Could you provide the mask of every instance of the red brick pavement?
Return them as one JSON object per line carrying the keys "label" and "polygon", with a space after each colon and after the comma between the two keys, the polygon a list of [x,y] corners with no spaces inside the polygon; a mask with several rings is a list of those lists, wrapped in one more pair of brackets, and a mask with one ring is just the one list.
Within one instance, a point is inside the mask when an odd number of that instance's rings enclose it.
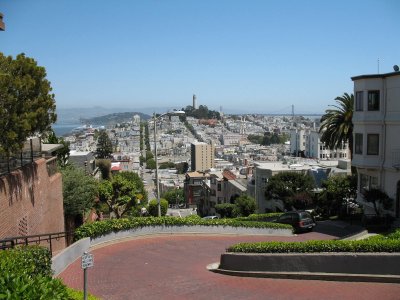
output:
{"label": "red brick pavement", "polygon": [[[291,237],[239,236],[219,236],[189,235],[155,236],[126,241],[93,250],[94,258],[94,267],[88,270],[88,288],[91,293],[105,299],[238,299],[356,299],[400,299],[400,284],[370,283],[338,282],[307,280],[296,280],[236,277],[218,274],[207,271],[206,266],[211,263],[218,262],[221,253],[225,251],[226,247],[238,242],[275,240],[288,241],[311,239],[328,239],[333,237],[316,233]],[[67,285],[79,289],[83,288],[83,273],[78,260],[63,272],[60,276]]]}

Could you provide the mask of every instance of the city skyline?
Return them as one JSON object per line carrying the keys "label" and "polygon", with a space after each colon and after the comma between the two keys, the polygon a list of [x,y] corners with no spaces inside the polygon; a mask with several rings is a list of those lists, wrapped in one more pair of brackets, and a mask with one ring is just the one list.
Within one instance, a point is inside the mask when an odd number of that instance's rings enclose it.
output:
{"label": "city skyline", "polygon": [[334,103],[334,98],[346,92],[352,94],[353,86],[350,76],[393,72],[392,66],[399,63],[400,43],[396,37],[400,22],[397,17],[400,5],[397,1],[337,1],[333,2],[311,1],[288,1],[276,3],[271,1],[176,1],[120,2],[111,4],[104,1],[38,1],[4,2],[0,10],[7,30],[0,33],[0,52],[14,56],[22,52],[38,61],[38,65],[45,66],[55,94],[58,108],[102,106],[108,108],[124,108],[137,111],[179,108],[191,105],[193,93],[197,95],[197,105],[206,105],[210,109],[232,113],[288,114],[295,105],[295,114],[319,114]]}

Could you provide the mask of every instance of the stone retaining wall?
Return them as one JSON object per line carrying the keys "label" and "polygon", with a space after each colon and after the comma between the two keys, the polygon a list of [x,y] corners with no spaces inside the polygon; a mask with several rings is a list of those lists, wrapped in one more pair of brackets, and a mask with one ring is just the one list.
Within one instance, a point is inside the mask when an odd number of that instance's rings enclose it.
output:
{"label": "stone retaining wall", "polygon": [[77,259],[81,257],[84,252],[89,250],[92,247],[126,238],[162,234],[225,234],[248,235],[264,235],[287,236],[293,235],[291,230],[287,229],[254,228],[235,227],[227,226],[202,226],[199,225],[195,226],[148,226],[134,229],[108,233],[108,234],[93,239],[87,238],[81,239],[62,251],[52,259],[52,267],[55,277],[59,274],[72,263]]}
{"label": "stone retaining wall", "polygon": [[235,253],[226,253],[221,255],[221,259],[219,269],[230,271],[253,272],[290,272],[297,273],[308,272],[323,273],[368,274],[391,275],[400,275],[400,253],[296,253],[277,253],[269,254]]}

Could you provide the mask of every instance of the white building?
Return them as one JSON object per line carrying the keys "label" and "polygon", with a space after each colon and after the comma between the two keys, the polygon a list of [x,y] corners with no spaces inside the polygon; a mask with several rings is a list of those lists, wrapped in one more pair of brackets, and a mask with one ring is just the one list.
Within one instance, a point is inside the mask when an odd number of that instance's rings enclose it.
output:
{"label": "white building", "polygon": [[365,213],[374,213],[372,204],[364,202],[362,192],[371,188],[378,188],[383,191],[390,197],[395,200],[394,206],[389,212],[399,218],[400,212],[400,72],[392,72],[392,73],[369,75],[364,75],[353,77],[354,85],[355,103],[353,117],[354,131],[354,151],[352,165],[356,167],[358,172],[358,191],[357,200],[364,205]]}
{"label": "white building", "polygon": [[344,159],[349,159],[350,157],[348,143],[343,144],[342,146],[336,149],[331,150],[322,143],[320,139],[321,134],[319,133],[318,129],[292,129],[290,133],[291,133],[290,146],[290,151],[291,155],[300,156],[301,152],[306,157],[324,160],[335,159],[333,160]]}
{"label": "white building", "polygon": [[256,201],[257,207],[259,213],[263,213],[267,211],[274,211],[277,209],[283,212],[284,208],[283,202],[279,200],[267,200],[265,192],[268,184],[269,178],[279,173],[284,172],[296,172],[306,174],[312,167],[308,165],[296,164],[289,165],[287,164],[283,164],[280,162],[260,163],[256,162],[258,163],[254,163],[253,178],[248,184],[247,189],[250,196],[254,197]]}

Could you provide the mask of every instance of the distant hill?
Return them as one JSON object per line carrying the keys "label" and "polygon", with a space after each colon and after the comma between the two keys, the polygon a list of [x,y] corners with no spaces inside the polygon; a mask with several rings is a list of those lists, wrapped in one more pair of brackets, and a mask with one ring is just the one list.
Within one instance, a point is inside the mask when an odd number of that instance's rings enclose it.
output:
{"label": "distant hill", "polygon": [[142,121],[143,120],[147,120],[151,118],[149,115],[138,112],[123,112],[119,113],[114,113],[96,117],[90,118],[81,118],[81,123],[95,125],[109,125],[126,122],[131,121],[134,115],[139,115]]}
{"label": "distant hill", "polygon": [[[111,114],[122,113],[136,111],[140,111],[139,115],[145,119],[148,119],[154,112],[158,113],[162,113],[170,110],[171,109],[161,107],[151,108],[120,107],[108,108],[103,107],[99,106],[93,107],[77,107],[63,108],[57,107],[56,111],[57,113],[57,125],[77,125],[81,124],[81,119],[88,119],[105,116]],[[99,125],[105,125],[104,123]]]}

